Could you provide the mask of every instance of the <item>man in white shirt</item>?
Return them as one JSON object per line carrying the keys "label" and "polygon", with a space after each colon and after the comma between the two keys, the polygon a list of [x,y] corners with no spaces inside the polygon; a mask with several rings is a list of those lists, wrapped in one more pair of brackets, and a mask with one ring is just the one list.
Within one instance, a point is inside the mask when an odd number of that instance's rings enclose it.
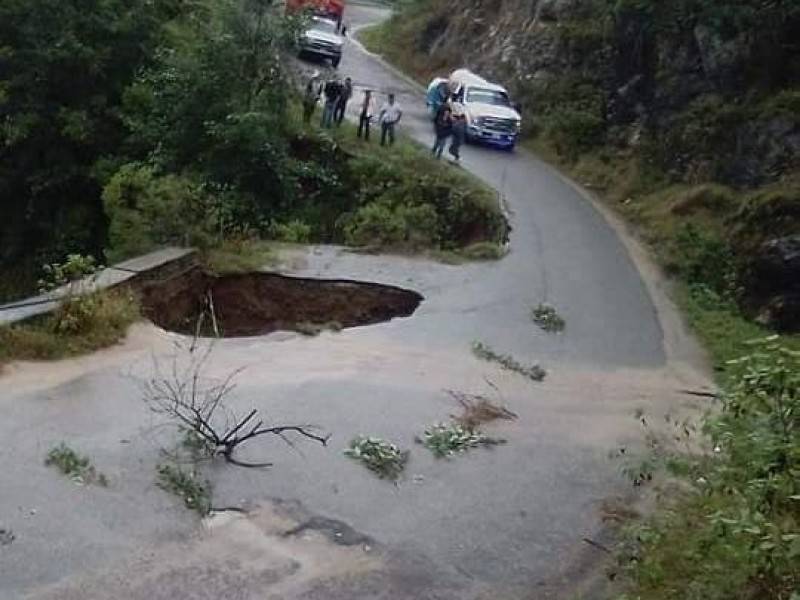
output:
{"label": "man in white shirt", "polygon": [[379,119],[381,126],[381,146],[385,146],[387,138],[390,146],[394,144],[395,138],[395,127],[402,117],[402,111],[395,101],[395,95],[391,92],[388,96],[388,101],[380,108]]}

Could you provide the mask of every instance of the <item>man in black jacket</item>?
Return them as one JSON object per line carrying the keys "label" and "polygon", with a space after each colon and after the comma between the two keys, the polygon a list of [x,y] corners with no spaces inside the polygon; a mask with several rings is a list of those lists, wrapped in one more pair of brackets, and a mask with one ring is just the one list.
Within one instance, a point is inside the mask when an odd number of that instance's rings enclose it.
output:
{"label": "man in black jacket", "polygon": [[336,107],[343,90],[343,84],[336,78],[330,80],[325,84],[323,93],[325,100],[322,116],[321,125],[322,128],[330,128],[333,124]]}

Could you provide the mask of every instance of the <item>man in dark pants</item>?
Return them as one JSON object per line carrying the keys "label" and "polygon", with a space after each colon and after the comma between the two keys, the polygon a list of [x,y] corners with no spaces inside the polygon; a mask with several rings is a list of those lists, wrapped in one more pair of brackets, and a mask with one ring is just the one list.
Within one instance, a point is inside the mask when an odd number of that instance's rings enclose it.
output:
{"label": "man in dark pants", "polygon": [[340,126],[345,116],[347,104],[352,97],[353,91],[352,79],[348,76],[345,80],[334,111],[334,121],[337,126]]}
{"label": "man in dark pants", "polygon": [[359,121],[357,135],[359,139],[363,138],[365,141],[369,142],[370,126],[374,110],[374,103],[371,90],[365,90],[364,95],[359,108]]}
{"label": "man in dark pants", "polygon": [[452,140],[448,151],[453,157],[452,162],[459,165],[460,159],[460,149],[465,140],[466,132],[466,117],[463,105],[458,102],[453,102],[452,107],[451,119],[452,125]]}
{"label": "man in dark pants", "polygon": [[387,138],[390,146],[394,144],[395,138],[395,127],[402,117],[402,111],[395,101],[395,95],[391,92],[388,96],[388,102],[382,106],[379,115],[379,121],[381,125],[381,146],[386,145]]}
{"label": "man in dark pants", "polygon": [[321,122],[321,128],[331,128],[334,121],[334,113],[342,91],[343,87],[340,81],[336,77],[326,83],[324,89],[324,96],[325,100]]}
{"label": "man in dark pants", "polygon": [[435,141],[431,153],[436,159],[440,159],[448,139],[452,132],[452,122],[450,104],[446,102],[439,106],[434,119],[434,123]]}

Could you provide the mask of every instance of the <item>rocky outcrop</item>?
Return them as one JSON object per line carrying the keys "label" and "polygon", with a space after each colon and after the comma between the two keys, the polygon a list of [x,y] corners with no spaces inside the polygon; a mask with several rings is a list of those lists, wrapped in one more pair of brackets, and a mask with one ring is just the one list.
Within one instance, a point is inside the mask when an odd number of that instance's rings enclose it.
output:
{"label": "rocky outcrop", "polygon": [[800,78],[800,39],[793,33],[800,29],[800,11],[790,12],[782,20],[777,12],[769,14],[774,20],[750,26],[755,30],[735,33],[736,19],[752,18],[743,13],[681,15],[675,3],[628,3],[633,7],[610,18],[610,3],[594,0],[448,0],[431,3],[431,16],[425,31],[415,39],[417,51],[431,55],[433,63],[467,67],[503,82],[521,99],[525,112],[535,119],[550,108],[571,100],[600,114],[615,142],[636,143],[643,138],[630,132],[645,129],[656,148],[653,158],[674,178],[691,182],[711,179],[737,187],[755,187],[800,167],[799,92],[787,92],[787,105],[761,101],[775,91],[793,86]]}
{"label": "rocky outcrop", "polygon": [[752,300],[759,306],[759,320],[773,326],[780,331],[800,331],[800,233],[770,240],[762,244],[753,262],[750,292],[753,296]]}

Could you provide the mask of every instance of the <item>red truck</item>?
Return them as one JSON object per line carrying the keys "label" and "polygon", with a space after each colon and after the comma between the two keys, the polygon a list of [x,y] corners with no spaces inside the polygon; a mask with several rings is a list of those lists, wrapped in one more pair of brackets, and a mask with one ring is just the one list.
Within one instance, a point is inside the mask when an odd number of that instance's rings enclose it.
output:
{"label": "red truck", "polygon": [[291,12],[305,9],[309,9],[315,14],[332,19],[341,24],[344,12],[344,0],[286,0],[286,8],[287,12]]}

